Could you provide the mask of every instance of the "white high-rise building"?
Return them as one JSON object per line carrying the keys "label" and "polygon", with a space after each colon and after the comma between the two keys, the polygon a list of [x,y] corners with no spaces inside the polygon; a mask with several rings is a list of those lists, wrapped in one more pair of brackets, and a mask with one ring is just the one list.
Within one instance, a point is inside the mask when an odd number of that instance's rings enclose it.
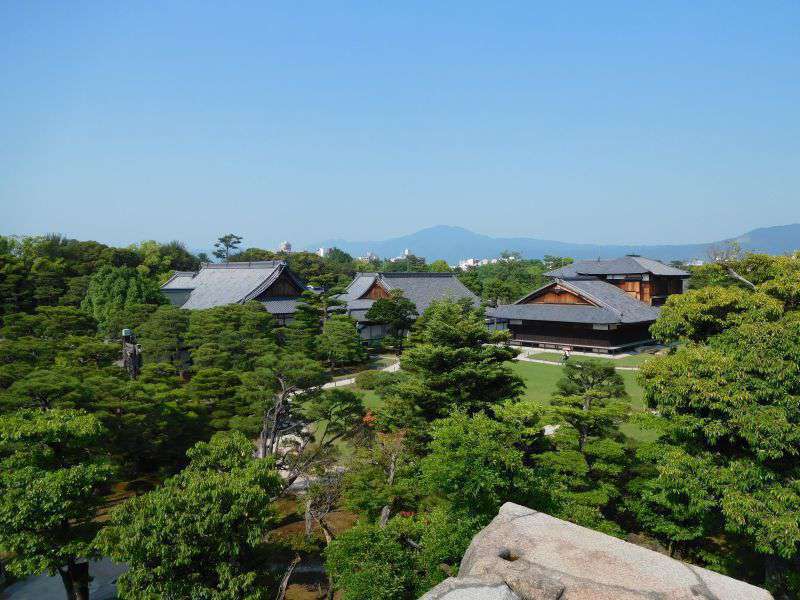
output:
{"label": "white high-rise building", "polygon": [[292,244],[288,241],[282,241],[280,245],[278,250],[279,252],[290,253],[292,252]]}

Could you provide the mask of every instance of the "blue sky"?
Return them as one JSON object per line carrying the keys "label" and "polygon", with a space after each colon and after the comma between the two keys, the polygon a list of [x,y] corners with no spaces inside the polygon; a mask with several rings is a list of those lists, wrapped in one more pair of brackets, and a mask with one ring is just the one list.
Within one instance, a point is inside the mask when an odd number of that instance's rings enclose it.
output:
{"label": "blue sky", "polygon": [[184,239],[194,248],[206,247],[219,233],[239,232],[248,244],[269,247],[286,238],[299,246],[328,238],[381,239],[437,224],[459,225],[486,234],[611,243],[712,241],[760,226],[800,222],[800,4],[796,2],[360,2],[194,2],[2,2],[0,16],[0,232],[17,234],[56,231],[80,238],[123,244],[144,239]]}

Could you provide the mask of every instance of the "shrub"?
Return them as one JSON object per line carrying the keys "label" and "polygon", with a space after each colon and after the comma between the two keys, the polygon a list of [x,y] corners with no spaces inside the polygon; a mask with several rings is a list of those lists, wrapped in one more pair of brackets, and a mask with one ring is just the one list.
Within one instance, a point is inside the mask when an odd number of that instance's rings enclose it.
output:
{"label": "shrub", "polygon": [[374,390],[385,385],[393,383],[399,380],[400,376],[398,373],[375,370],[366,370],[355,375],[355,382],[358,387],[363,390]]}

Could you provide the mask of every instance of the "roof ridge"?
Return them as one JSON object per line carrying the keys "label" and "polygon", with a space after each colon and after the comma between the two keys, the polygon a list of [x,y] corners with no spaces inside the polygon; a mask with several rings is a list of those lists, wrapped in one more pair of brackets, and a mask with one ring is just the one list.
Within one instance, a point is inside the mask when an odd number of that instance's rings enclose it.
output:
{"label": "roof ridge", "polygon": [[286,265],[286,261],[278,260],[274,260],[270,261],[248,261],[220,263],[201,263],[201,269],[244,269],[249,268],[253,269],[272,268],[283,265],[284,267]]}
{"label": "roof ridge", "polygon": [[456,273],[446,272],[429,272],[407,271],[392,271],[388,272],[378,272],[377,274],[382,277],[386,277],[390,278],[395,277],[456,277]]}

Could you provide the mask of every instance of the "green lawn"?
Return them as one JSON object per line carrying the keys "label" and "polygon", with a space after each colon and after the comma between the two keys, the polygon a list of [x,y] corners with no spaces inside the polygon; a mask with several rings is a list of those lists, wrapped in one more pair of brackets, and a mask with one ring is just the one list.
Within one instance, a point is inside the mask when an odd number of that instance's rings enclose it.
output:
{"label": "green lawn", "polygon": [[[626,367],[638,367],[654,356],[651,354],[636,354],[620,358],[610,358],[598,356],[596,360],[603,360],[607,361],[615,366]],[[543,352],[530,355],[530,358],[558,363],[562,362],[562,354],[553,352]],[[590,359],[590,357],[578,356],[573,356],[570,360]]]}
{"label": "green lawn", "polygon": [[[521,361],[515,361],[512,365],[512,370],[522,378],[526,386],[525,398],[534,400],[544,406],[548,406],[553,393],[556,389],[556,384],[562,375],[562,367]],[[634,411],[641,411],[645,409],[643,397],[643,390],[636,380],[637,373],[632,371],[618,371],[625,382],[626,390],[630,398],[631,404]],[[626,435],[637,441],[651,441],[657,436],[653,433],[630,424],[625,424],[620,428]]]}
{"label": "green lawn", "polygon": [[[562,376],[563,370],[560,366],[520,361],[514,361],[511,365],[512,370],[523,379],[526,386],[524,397],[535,401],[545,406],[549,406],[551,398],[556,389],[557,382]],[[618,371],[625,382],[626,390],[630,398],[631,405],[634,411],[641,411],[645,409],[643,397],[643,390],[636,380],[637,373],[633,371]],[[626,424],[621,427],[624,434],[637,441],[650,441],[656,437],[652,432],[644,430],[634,425]],[[368,409],[377,409],[381,404],[381,400],[374,391],[355,389],[364,395],[365,405]]]}

